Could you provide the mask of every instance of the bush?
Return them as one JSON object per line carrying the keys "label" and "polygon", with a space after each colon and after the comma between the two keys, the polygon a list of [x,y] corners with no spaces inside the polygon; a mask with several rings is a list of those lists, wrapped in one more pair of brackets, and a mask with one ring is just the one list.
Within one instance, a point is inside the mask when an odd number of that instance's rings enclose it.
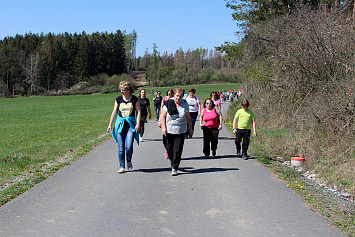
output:
{"label": "bush", "polygon": [[[352,144],[355,139],[354,117],[355,65],[354,55],[355,49],[355,34],[353,30],[354,19],[346,19],[335,13],[312,10],[304,8],[290,15],[282,16],[249,29],[245,40],[244,63],[242,76],[245,81],[243,89],[252,100],[252,107],[258,119],[258,126],[273,129],[286,128],[288,132],[274,140],[267,138],[261,140],[268,153],[278,155],[282,151],[286,157],[297,156],[307,157],[308,168],[313,169],[329,181],[339,185],[339,179],[348,178],[353,181],[355,177],[351,167],[355,166],[354,152],[355,148]],[[355,194],[355,185],[348,189]]]}
{"label": "bush", "polygon": [[5,83],[2,81],[0,81],[0,97],[6,97],[10,95],[10,93],[7,87],[6,83]]}
{"label": "bush", "polygon": [[106,93],[110,93],[119,92],[120,90],[119,85],[121,81],[129,81],[134,89],[135,87],[136,89],[136,85],[134,82],[132,77],[126,74],[122,74],[120,75],[114,75],[106,79],[106,81],[103,90]]}

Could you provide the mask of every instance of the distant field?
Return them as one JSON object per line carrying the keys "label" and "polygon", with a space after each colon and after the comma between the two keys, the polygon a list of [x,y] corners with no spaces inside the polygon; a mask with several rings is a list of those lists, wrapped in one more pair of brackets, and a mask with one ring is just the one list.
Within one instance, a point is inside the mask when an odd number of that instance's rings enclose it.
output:
{"label": "distant field", "polygon": [[[1,183],[14,176],[34,168],[40,164],[57,158],[62,156],[67,152],[76,148],[105,133],[114,104],[114,100],[118,94],[101,94],[97,95],[85,95],[53,97],[27,97],[0,99],[0,173]],[[239,88],[239,84],[216,84],[212,85],[199,85],[183,86],[187,91],[191,88],[196,88],[196,94],[201,100],[209,97],[210,92],[214,90],[233,89]],[[146,87],[148,97],[151,101],[155,90],[160,90],[163,96],[170,87],[160,88]],[[153,107],[151,112],[155,113]]]}

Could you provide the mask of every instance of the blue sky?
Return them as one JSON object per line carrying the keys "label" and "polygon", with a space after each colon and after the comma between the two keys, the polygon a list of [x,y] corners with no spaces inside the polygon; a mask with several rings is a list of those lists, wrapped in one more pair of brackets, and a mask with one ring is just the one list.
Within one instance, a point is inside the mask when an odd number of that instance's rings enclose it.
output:
{"label": "blue sky", "polygon": [[29,32],[36,34],[42,32],[46,34],[50,32],[57,34],[67,32],[72,33],[84,31],[89,34],[96,32],[114,32],[118,30],[130,32],[136,31],[138,35],[137,56],[143,56],[146,49],[152,53],[153,43],[157,44],[159,52],[174,52],[181,47],[184,51],[188,49],[206,48],[211,49],[222,44],[226,41],[238,42],[240,39],[235,33],[238,29],[231,16],[232,10],[225,8],[225,0],[106,0],[56,0],[0,0],[1,4],[0,25],[0,38],[2,39],[7,36],[23,35]]}

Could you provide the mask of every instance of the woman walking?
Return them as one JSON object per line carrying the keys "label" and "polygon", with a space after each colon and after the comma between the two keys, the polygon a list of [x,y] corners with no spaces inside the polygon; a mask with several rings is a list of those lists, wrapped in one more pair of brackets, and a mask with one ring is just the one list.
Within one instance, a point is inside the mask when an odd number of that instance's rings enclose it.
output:
{"label": "woman walking", "polygon": [[210,152],[210,148],[212,151],[212,156],[216,156],[216,153],[218,141],[218,136],[219,132],[222,128],[222,124],[223,118],[221,113],[219,109],[214,104],[211,98],[209,98],[205,100],[204,104],[204,108],[200,116],[200,125],[203,130],[203,152],[205,156],[205,158],[209,158]]}
{"label": "woman walking", "polygon": [[159,114],[161,107],[162,99],[161,92],[159,91],[157,91],[157,93],[153,99],[154,105],[156,116],[156,121],[159,121]]}
{"label": "woman walking", "polygon": [[[167,100],[170,100],[174,95],[174,91],[171,89],[170,89],[166,92],[166,96],[164,97],[163,98],[161,104],[161,111],[163,107],[164,106],[164,102]],[[166,147],[166,138],[164,134],[163,137],[163,144],[165,148],[165,158],[169,159],[169,158]],[[162,125],[161,120],[160,118],[157,126],[161,128]]]}
{"label": "woman walking", "polygon": [[141,89],[140,92],[139,101],[141,114],[140,125],[139,136],[139,140],[140,142],[143,141],[144,127],[147,120],[147,116],[149,111],[149,119],[151,119],[151,112],[149,99],[146,98],[146,93],[145,89]]}
{"label": "woman walking", "polygon": [[162,129],[162,133],[166,138],[166,148],[171,164],[172,171],[171,174],[172,176],[176,176],[181,160],[185,136],[189,125],[189,134],[192,138],[193,133],[191,119],[187,102],[182,100],[183,94],[183,90],[180,88],[176,88],[174,94],[174,99],[165,101],[161,114]]}
{"label": "woman walking", "polygon": [[[140,126],[141,114],[140,109],[140,105],[136,96],[132,95],[133,89],[130,83],[126,81],[120,82],[120,87],[122,95],[117,97],[116,99],[107,130],[108,133],[112,132],[112,135],[118,145],[119,173],[124,173],[125,169],[125,160],[127,160],[127,169],[130,170],[133,168],[131,159],[133,154],[133,139],[135,138],[138,144],[139,142],[139,137],[138,133]],[[115,118],[117,117],[114,128],[112,130],[112,124]],[[137,117],[135,116],[137,113]]]}
{"label": "woman walking", "polygon": [[221,102],[219,98],[218,97],[218,93],[216,91],[212,91],[210,95],[213,102],[216,108],[217,107],[220,111],[221,109]]}
{"label": "woman walking", "polygon": [[[197,119],[197,118],[200,114],[201,109],[201,105],[199,100],[195,95],[196,90],[194,88],[189,90],[189,95],[184,98],[187,102],[189,106],[189,112],[191,117],[192,125],[192,130],[194,130],[195,123]],[[188,135],[189,134],[186,134],[186,139]]]}

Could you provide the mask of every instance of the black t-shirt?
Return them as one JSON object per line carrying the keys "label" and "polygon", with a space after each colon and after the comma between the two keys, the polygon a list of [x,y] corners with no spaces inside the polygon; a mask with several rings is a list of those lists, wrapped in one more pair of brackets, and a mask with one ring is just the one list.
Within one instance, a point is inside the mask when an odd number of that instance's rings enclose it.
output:
{"label": "black t-shirt", "polygon": [[159,97],[156,96],[154,100],[154,103],[156,107],[159,106],[161,106],[162,97],[161,96]]}
{"label": "black t-shirt", "polygon": [[140,98],[138,98],[140,105],[141,115],[146,115],[148,114],[147,107],[148,106],[150,105],[149,99],[145,98],[138,97]]}
{"label": "black t-shirt", "polygon": [[135,107],[138,100],[138,99],[136,96],[132,95],[130,100],[129,101],[125,101],[121,95],[116,98],[116,102],[118,103],[118,114],[119,116],[124,118],[126,117],[135,116],[136,107]]}

